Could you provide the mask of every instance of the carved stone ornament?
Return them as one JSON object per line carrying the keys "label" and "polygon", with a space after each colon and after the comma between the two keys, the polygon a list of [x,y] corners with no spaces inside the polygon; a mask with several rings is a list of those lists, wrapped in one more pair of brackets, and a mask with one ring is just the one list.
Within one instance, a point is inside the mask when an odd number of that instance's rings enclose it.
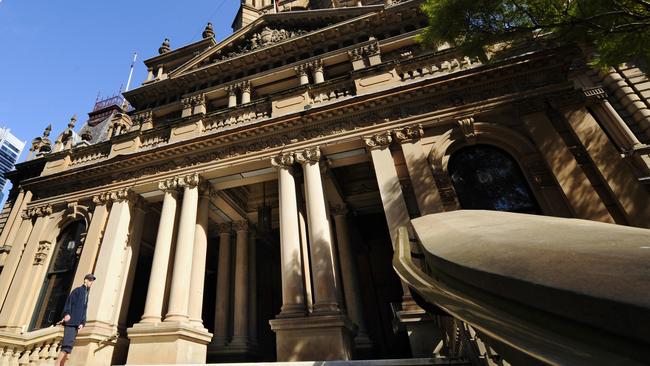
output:
{"label": "carved stone ornament", "polygon": [[294,157],[292,153],[282,153],[282,154],[272,157],[271,160],[272,165],[276,167],[283,167],[287,168],[292,166],[295,162],[295,161]]}
{"label": "carved stone ornament", "polygon": [[35,207],[28,208],[24,211],[22,215],[23,219],[32,219],[38,217],[44,217],[50,215],[53,211],[52,206],[48,204],[48,205],[39,206]]}
{"label": "carved stone ornament", "polygon": [[192,102],[191,97],[186,97],[181,100],[182,106],[183,109],[187,109],[192,107]]}
{"label": "carved stone ornament", "polygon": [[37,252],[35,253],[33,265],[43,265],[48,257],[51,247],[51,242],[44,240],[40,241],[37,248]]}
{"label": "carved stone ornament", "polygon": [[401,143],[413,140],[417,140],[421,139],[424,135],[423,128],[421,124],[414,125],[408,126],[398,129],[393,130],[393,134],[396,140]]}
{"label": "carved stone ornament", "polygon": [[605,90],[601,87],[594,87],[592,88],[587,88],[582,90],[584,94],[590,101],[595,102],[601,101],[607,99],[607,94]]}
{"label": "carved stone ornament", "polygon": [[236,85],[229,85],[224,88],[229,96],[235,96],[237,90]]}
{"label": "carved stone ornament", "polygon": [[130,201],[135,202],[137,196],[132,192],[130,188],[123,188],[125,189],[121,189],[114,191],[110,192],[110,200],[115,203],[127,201]]}
{"label": "carved stone ornament", "polygon": [[457,121],[457,122],[464,136],[467,143],[472,145],[476,143],[477,137],[477,132],[475,128],[474,122],[474,118],[470,117],[468,118],[461,119]]}
{"label": "carved stone ornament", "polygon": [[294,30],[276,29],[265,27],[258,32],[255,33],[247,40],[242,44],[219,58],[223,60],[239,56],[261,48],[275,44],[288,39],[308,33],[308,30]]}
{"label": "carved stone ornament", "polygon": [[308,66],[306,64],[302,64],[302,65],[295,66],[294,69],[297,75],[300,76],[307,75],[308,70]]}
{"label": "carved stone ornament", "polygon": [[137,113],[133,116],[133,120],[135,124],[142,125],[147,123],[151,123],[153,120],[153,114],[151,110],[141,112]]}
{"label": "carved stone ornament", "polygon": [[237,84],[236,85],[237,89],[241,91],[242,92],[250,92],[251,88],[251,86],[250,81],[243,81]]}
{"label": "carved stone ornament", "polygon": [[205,104],[205,97],[203,93],[199,94],[197,94],[190,97],[189,96],[190,102],[190,106],[204,106]]}
{"label": "carved stone ornament", "polygon": [[248,231],[249,229],[249,222],[246,220],[242,220],[240,221],[236,221],[232,223],[232,228],[237,232],[244,231]]}
{"label": "carved stone ornament", "polygon": [[346,205],[344,204],[339,204],[331,207],[332,214],[335,216],[345,216],[347,215],[349,211]]}
{"label": "carved stone ornament", "polygon": [[217,225],[217,233],[220,234],[230,234],[232,227],[231,223],[227,222],[228,223],[221,223]]}
{"label": "carved stone ornament", "polygon": [[320,160],[321,154],[320,150],[318,146],[315,147],[307,148],[303,150],[295,152],[295,159],[298,163],[303,164],[314,163],[318,163]]}
{"label": "carved stone ornament", "polygon": [[381,148],[388,147],[392,142],[392,137],[390,131],[385,131],[368,137],[364,137],[363,139],[366,146],[372,149],[375,148]]}
{"label": "carved stone ornament", "polygon": [[177,178],[178,186],[180,187],[189,188],[193,188],[198,186],[201,181],[200,177],[198,173],[193,173],[188,175],[182,176]]}

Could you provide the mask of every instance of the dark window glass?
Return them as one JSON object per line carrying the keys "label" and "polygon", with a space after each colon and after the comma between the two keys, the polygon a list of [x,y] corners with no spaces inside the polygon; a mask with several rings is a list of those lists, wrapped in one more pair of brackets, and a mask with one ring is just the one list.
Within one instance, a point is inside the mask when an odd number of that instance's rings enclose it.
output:
{"label": "dark window glass", "polygon": [[58,322],[62,317],[62,313],[67,297],[71,290],[77,265],[82,251],[86,227],[85,222],[81,221],[77,221],[64,228],[57,239],[54,255],[50,263],[48,272],[44,281],[34,315],[30,326],[30,330],[45,328]]}
{"label": "dark window glass", "polygon": [[449,161],[448,170],[462,209],[480,209],[539,214],[541,211],[524,176],[515,160],[508,154],[502,150],[488,145],[477,145],[463,148],[452,154]]}

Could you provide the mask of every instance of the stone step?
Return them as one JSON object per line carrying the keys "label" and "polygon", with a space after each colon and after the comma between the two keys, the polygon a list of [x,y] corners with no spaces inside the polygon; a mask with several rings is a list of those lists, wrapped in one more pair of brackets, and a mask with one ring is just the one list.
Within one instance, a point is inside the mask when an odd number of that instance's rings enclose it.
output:
{"label": "stone step", "polygon": [[[213,365],[217,366],[418,366],[441,365],[471,365],[468,360],[460,359],[438,358],[413,358],[411,359],[386,359],[364,360],[338,361],[310,361],[288,362],[261,362],[239,363],[221,363],[199,364],[182,364],[186,366],[209,366]],[[128,365],[131,366],[153,366],[151,365]]]}

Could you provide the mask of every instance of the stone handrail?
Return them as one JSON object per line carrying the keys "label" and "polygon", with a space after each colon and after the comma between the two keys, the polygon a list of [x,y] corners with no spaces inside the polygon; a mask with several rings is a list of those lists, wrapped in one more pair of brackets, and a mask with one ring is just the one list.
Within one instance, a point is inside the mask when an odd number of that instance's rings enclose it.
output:
{"label": "stone handrail", "polygon": [[63,337],[63,327],[57,326],[38,330],[24,334],[0,333],[0,365],[18,366],[21,365],[53,365],[60,349],[60,344]]}
{"label": "stone handrail", "polygon": [[645,326],[650,320],[650,269],[647,264],[650,259],[650,230],[589,221],[490,211],[463,210],[425,216],[411,220],[425,256],[425,271],[416,265],[411,258],[409,238],[405,228],[400,229],[393,265],[399,276],[428,303],[437,306],[498,342],[493,346],[507,361],[514,352],[550,364],[612,364],[641,365],[650,358],[650,346],[645,334]]}

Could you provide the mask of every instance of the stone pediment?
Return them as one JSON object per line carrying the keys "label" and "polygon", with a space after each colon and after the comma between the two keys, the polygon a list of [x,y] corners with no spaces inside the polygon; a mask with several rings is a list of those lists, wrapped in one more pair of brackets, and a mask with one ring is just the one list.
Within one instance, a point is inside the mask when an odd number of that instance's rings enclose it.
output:
{"label": "stone pediment", "polygon": [[278,14],[268,13],[263,15],[252,23],[236,32],[216,45],[198,55],[169,74],[170,78],[177,77],[196,69],[243,55],[300,37],[324,29],[341,22],[381,9],[383,6],[366,6],[368,7],[287,12]]}

